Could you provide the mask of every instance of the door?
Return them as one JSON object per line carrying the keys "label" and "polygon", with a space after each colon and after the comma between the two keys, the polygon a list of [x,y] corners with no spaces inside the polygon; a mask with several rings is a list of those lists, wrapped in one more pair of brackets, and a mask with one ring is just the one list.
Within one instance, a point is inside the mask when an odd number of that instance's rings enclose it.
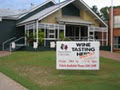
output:
{"label": "door", "polygon": [[76,40],[80,40],[81,38],[81,27],[79,26],[75,26],[74,29],[75,34],[74,32],[75,41]]}

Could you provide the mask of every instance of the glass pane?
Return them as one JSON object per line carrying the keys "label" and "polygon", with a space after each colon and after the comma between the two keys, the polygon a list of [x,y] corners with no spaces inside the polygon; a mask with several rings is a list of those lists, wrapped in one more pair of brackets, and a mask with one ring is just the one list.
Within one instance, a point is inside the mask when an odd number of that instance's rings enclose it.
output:
{"label": "glass pane", "polygon": [[114,44],[118,44],[118,37],[114,37]]}
{"label": "glass pane", "polygon": [[114,16],[114,27],[116,28],[120,27],[120,16]]}
{"label": "glass pane", "polygon": [[93,32],[90,32],[90,35],[93,35]]}
{"label": "glass pane", "polygon": [[118,37],[118,44],[120,44],[120,37]]}
{"label": "glass pane", "polygon": [[118,45],[119,50],[120,49],[120,45]]}
{"label": "glass pane", "polygon": [[49,35],[49,38],[55,38],[54,35]]}
{"label": "glass pane", "polygon": [[54,30],[49,30],[49,33],[54,33]]}

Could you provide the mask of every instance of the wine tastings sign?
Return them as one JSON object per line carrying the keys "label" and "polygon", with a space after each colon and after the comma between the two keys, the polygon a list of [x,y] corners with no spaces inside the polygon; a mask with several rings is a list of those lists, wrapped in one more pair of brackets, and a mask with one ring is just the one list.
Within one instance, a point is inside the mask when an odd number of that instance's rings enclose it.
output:
{"label": "wine tastings sign", "polygon": [[66,69],[73,70],[99,70],[99,49],[100,43],[97,41],[92,42],[74,41],[58,41],[57,44],[56,59],[56,68],[59,69],[64,69],[68,70]]}

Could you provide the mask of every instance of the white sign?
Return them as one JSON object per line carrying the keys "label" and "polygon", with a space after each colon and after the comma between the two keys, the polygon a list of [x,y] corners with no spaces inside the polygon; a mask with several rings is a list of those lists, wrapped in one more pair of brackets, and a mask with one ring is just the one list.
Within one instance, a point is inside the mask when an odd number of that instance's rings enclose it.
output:
{"label": "white sign", "polygon": [[2,18],[0,16],[0,21],[2,21]]}
{"label": "white sign", "polygon": [[37,49],[36,48],[38,47],[38,43],[37,42],[33,42],[33,48]]}
{"label": "white sign", "polygon": [[50,42],[50,46],[51,48],[55,48],[55,42]]}
{"label": "white sign", "polygon": [[12,48],[14,49],[16,47],[15,42],[12,42],[11,45]]}
{"label": "white sign", "polygon": [[77,70],[99,70],[99,49],[100,43],[98,41],[92,42],[75,41],[58,41],[57,44],[57,49],[56,56],[57,54],[56,61],[57,59],[56,64],[56,68],[58,69],[62,69]]}

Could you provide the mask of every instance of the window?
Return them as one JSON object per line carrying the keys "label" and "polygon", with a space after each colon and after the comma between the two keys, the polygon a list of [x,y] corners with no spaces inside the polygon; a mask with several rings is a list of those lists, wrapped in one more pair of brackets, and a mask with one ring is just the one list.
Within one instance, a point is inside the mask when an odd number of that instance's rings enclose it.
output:
{"label": "window", "polygon": [[114,28],[120,28],[120,16],[114,16]]}
{"label": "window", "polygon": [[48,36],[49,34],[49,38],[55,38],[55,30],[50,29],[49,32]]}
{"label": "window", "polygon": [[70,4],[62,8],[62,15],[71,16],[80,16],[80,11],[77,7],[72,4]]}
{"label": "window", "polygon": [[120,50],[120,37],[114,37],[114,48],[119,48]]}

